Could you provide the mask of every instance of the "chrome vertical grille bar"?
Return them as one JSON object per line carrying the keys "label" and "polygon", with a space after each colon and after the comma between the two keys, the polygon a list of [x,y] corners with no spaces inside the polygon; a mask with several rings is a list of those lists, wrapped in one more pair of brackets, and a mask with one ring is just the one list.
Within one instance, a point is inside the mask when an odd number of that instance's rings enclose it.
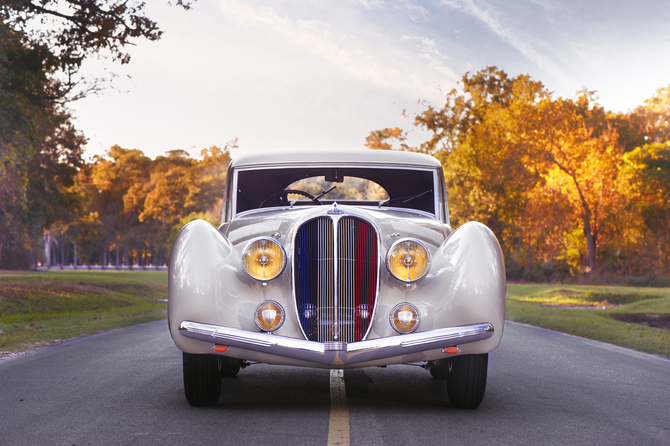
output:
{"label": "chrome vertical grille bar", "polygon": [[332,340],[332,324],[334,319],[335,297],[335,292],[333,284],[334,276],[333,233],[332,221],[328,218],[318,218],[318,233],[317,237],[319,249],[318,257],[319,271],[318,279],[319,281],[319,295],[317,311],[318,311],[319,329],[318,341],[323,342]]}
{"label": "chrome vertical grille bar", "polygon": [[338,223],[338,258],[337,262],[338,268],[338,318],[342,335],[341,340],[345,342],[354,342],[354,324],[355,274],[355,250],[354,223],[353,219],[344,217]]}

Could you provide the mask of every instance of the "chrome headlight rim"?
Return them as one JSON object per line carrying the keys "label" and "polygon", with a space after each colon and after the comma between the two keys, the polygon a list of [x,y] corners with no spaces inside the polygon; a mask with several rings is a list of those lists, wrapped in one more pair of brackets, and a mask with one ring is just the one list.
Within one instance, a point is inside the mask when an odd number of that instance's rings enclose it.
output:
{"label": "chrome headlight rim", "polygon": [[[432,259],[430,251],[427,247],[425,243],[415,238],[409,237],[405,237],[394,242],[389,248],[386,254],[385,259],[385,264],[387,271],[391,276],[400,281],[406,284],[411,284],[416,282],[422,279],[427,275],[431,265]],[[426,253],[427,261],[427,266],[425,271],[418,277],[412,280],[407,280],[396,276],[391,269],[389,263],[389,258],[392,252],[396,246],[405,242],[410,242],[415,243],[421,246]]]}
{"label": "chrome headlight rim", "polygon": [[[248,241],[245,245],[243,249],[241,258],[242,262],[242,268],[248,277],[258,282],[264,283],[265,282],[269,282],[276,279],[282,275],[285,270],[288,263],[288,260],[286,251],[282,244],[277,240],[271,237],[257,237]],[[247,269],[245,265],[245,257],[248,250],[254,243],[258,242],[263,240],[268,241],[278,246],[281,252],[283,264],[279,271],[276,275],[271,278],[267,278],[261,279],[253,276]]]}
{"label": "chrome headlight rim", "polygon": [[[389,322],[393,329],[400,334],[407,334],[415,332],[418,328],[420,324],[421,318],[418,308],[414,304],[407,302],[401,302],[394,306],[389,314]],[[407,306],[411,308],[416,316],[416,322],[413,327],[409,330],[403,331],[398,328],[394,322],[394,317],[397,311],[404,306]]]}
{"label": "chrome headlight rim", "polygon": [[[282,305],[276,301],[272,300],[264,300],[257,306],[254,312],[254,321],[256,325],[261,331],[269,333],[273,332],[277,330],[282,326],[286,319],[286,313]],[[280,317],[280,321],[276,327],[269,329],[262,326],[259,322],[258,314],[262,307],[269,304],[274,305],[279,311]]]}

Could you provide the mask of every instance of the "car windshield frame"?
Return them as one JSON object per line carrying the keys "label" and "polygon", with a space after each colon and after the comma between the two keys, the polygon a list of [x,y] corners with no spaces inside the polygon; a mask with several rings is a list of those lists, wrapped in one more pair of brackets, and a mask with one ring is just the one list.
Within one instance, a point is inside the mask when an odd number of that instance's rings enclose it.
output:
{"label": "car windshield frame", "polygon": [[[235,193],[227,194],[223,221],[228,221],[238,216],[263,209],[289,208],[288,204],[257,208],[260,204],[274,193],[281,191],[294,182],[306,178],[323,176],[328,181],[336,185],[345,177],[363,178],[378,184],[386,191],[389,197],[388,203],[381,205],[386,200],[355,201],[355,206],[382,208],[396,208],[424,213],[443,222],[446,218],[444,183],[438,169],[426,166],[384,165],[374,165],[364,166],[356,164],[316,165],[303,164],[297,165],[247,166],[234,168],[229,174],[227,191],[235,191]],[[340,204],[349,204],[345,201],[328,199],[326,195],[319,200],[328,204],[336,201]],[[301,201],[299,208],[312,204]]]}

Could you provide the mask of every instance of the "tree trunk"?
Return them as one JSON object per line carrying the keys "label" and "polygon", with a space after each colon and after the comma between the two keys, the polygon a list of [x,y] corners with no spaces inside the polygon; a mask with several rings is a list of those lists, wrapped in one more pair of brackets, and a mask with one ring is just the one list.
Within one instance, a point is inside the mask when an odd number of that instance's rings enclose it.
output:
{"label": "tree trunk", "polygon": [[586,212],[583,214],[584,228],[584,233],[587,243],[587,254],[588,264],[590,269],[589,276],[593,277],[596,266],[596,258],[595,254],[596,248],[596,238],[591,229],[590,219]]}
{"label": "tree trunk", "polygon": [[49,233],[47,232],[44,237],[45,245],[45,251],[46,265],[45,265],[47,269],[51,266],[51,254],[52,246],[51,237]]}

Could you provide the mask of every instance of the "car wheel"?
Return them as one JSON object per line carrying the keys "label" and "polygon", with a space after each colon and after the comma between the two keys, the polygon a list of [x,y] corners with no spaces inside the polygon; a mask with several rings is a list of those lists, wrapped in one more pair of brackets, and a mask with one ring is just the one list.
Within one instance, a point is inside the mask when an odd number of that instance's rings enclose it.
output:
{"label": "car wheel", "polygon": [[219,368],[219,358],[213,355],[195,354],[190,354],[183,351],[183,367],[184,389],[186,398],[192,406],[212,406],[218,401],[221,391],[221,376]]}
{"label": "car wheel", "polygon": [[433,378],[442,380],[447,379],[448,372],[448,368],[447,359],[441,359],[443,360],[430,361],[430,366],[429,371]]}
{"label": "car wheel", "polygon": [[220,376],[223,378],[230,378],[235,377],[238,373],[240,369],[240,365],[238,360],[230,358],[225,357],[221,357],[217,359],[219,360],[219,364]]}
{"label": "car wheel", "polygon": [[463,355],[441,360],[439,370],[446,369],[446,373],[448,397],[453,407],[465,409],[475,409],[479,406],[483,399],[485,391],[487,377],[488,353],[483,354],[469,355]]}

